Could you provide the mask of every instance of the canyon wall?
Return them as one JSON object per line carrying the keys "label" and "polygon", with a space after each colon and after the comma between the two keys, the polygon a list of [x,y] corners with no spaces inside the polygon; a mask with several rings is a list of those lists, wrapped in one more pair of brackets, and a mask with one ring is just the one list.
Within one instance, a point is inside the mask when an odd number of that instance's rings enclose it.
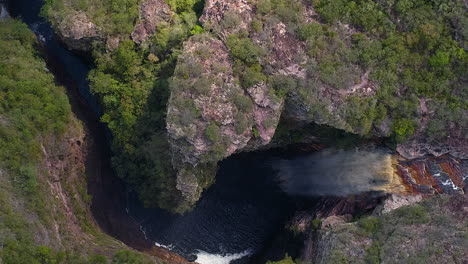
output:
{"label": "canyon wall", "polygon": [[[445,39],[454,39],[450,31],[431,32],[429,28],[450,27],[450,15],[457,16],[461,13],[445,14],[444,19],[427,26],[408,20],[399,6],[373,4],[369,6],[358,5],[344,11],[347,15],[337,16],[330,0],[312,4],[308,1],[233,1],[207,0],[202,11],[197,7],[200,3],[196,1],[193,7],[203,28],[186,12],[191,8],[169,1],[149,0],[130,4],[126,12],[125,30],[113,30],[116,22],[107,18],[109,24],[103,23],[103,18],[89,7],[48,8],[49,19],[67,44],[74,49],[91,50],[90,40],[103,47],[100,51],[107,60],[119,57],[118,44],[127,39],[132,39],[137,50],[143,55],[141,65],[163,66],[169,56],[163,48],[172,43],[179,48],[169,54],[178,54],[177,63],[168,79],[169,84],[165,128],[154,128],[155,134],[164,134],[163,141],[169,144],[172,167],[164,170],[171,180],[161,180],[179,191],[182,196],[185,210],[198,200],[202,191],[214,181],[217,162],[235,153],[255,150],[269,144],[275,134],[292,138],[286,131],[276,132],[280,119],[285,125],[284,130],[312,123],[328,126],[363,136],[388,138],[402,157],[410,159],[420,158],[426,155],[440,156],[448,153],[459,160],[468,158],[466,83],[462,73],[466,63],[465,52],[450,53],[462,45],[464,37],[458,27],[453,28],[461,37],[450,42],[453,48],[449,51],[441,50]],[[131,154],[144,146],[124,138],[116,151],[130,153],[125,160],[142,159],[151,164],[159,164],[161,158],[151,154]],[[135,110],[132,116],[119,111],[105,116],[105,122],[126,123],[144,115]],[[115,108],[115,97],[106,99],[107,90],[101,100]],[[120,99],[121,105],[128,105],[128,98],[115,89]],[[434,15],[445,11],[429,6],[411,8],[429,8]],[[155,177],[145,170],[144,179],[131,180],[139,182]],[[463,10],[463,4],[456,2],[451,10]],[[419,69],[432,79],[419,76],[415,69]],[[137,132],[139,128],[133,120],[130,127]],[[190,33],[185,35],[183,25],[189,26]],[[127,82],[138,91],[135,80]],[[160,187],[146,193],[163,192]],[[153,80],[162,81],[156,71]],[[141,72],[144,77],[151,80],[147,72]],[[450,56],[448,60],[440,61],[442,56]],[[411,59],[415,54],[424,60]],[[176,44],[177,33],[182,43]],[[129,109],[146,108],[140,105]],[[428,56],[426,50],[437,55]],[[122,174],[133,174],[128,170]],[[74,40],[83,45],[75,45]]]}

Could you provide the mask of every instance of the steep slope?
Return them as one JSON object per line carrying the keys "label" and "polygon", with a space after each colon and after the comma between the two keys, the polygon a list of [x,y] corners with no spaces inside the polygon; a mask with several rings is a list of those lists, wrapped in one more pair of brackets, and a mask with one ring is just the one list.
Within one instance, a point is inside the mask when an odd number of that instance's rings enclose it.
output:
{"label": "steep slope", "polygon": [[0,259],[2,263],[107,263],[109,257],[118,263],[164,263],[162,261],[145,256],[130,249],[122,243],[106,235],[100,230],[92,216],[90,209],[91,197],[87,191],[86,164],[88,152],[93,143],[90,139],[89,132],[72,112],[68,99],[62,87],[56,85],[54,79],[36,49],[40,46],[33,33],[23,23],[6,17],[0,21],[0,96],[1,100],[0,107],[0,186]]}
{"label": "steep slope", "polygon": [[[347,223],[338,217],[325,219],[322,223],[322,228],[314,232],[317,241],[315,246],[305,249],[303,258],[306,262],[319,263],[454,263],[462,263],[468,256],[466,241],[467,226],[463,224],[467,216],[463,207],[467,206],[467,198],[460,195],[450,197],[444,196],[430,199],[419,203],[404,206],[379,216],[372,216],[364,217],[353,223]],[[299,259],[298,263],[302,263]]]}

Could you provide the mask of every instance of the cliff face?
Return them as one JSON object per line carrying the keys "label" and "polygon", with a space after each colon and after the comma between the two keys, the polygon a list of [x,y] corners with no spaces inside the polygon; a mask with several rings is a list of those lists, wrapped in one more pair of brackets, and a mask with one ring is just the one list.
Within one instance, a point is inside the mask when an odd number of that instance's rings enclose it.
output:
{"label": "cliff face", "polygon": [[[77,8],[60,16],[50,15],[63,39],[71,38],[70,46],[80,49],[89,49],[89,41],[95,38],[106,42],[107,52],[112,52],[122,39],[131,38],[148,61],[158,65],[160,57],[169,56],[163,52],[182,34],[181,21],[190,27],[191,36],[182,46],[175,70],[170,82],[166,125],[171,151],[172,166],[175,170],[177,188],[191,205],[200,197],[201,191],[213,182],[217,162],[237,152],[255,150],[270,143],[280,119],[294,127],[312,123],[325,125],[368,137],[392,137],[399,154],[408,159],[420,158],[428,154],[438,156],[449,154],[460,159],[468,158],[466,94],[466,80],[463,75],[467,54],[458,48],[463,45],[464,35],[456,30],[456,37],[443,27],[450,27],[453,18],[461,14],[457,11],[449,14],[435,6],[414,6],[405,11],[397,4],[351,4],[347,7],[334,6],[332,1],[235,1],[207,0],[199,20],[207,33],[197,35],[196,20],[183,12],[187,7],[169,5],[162,0],[133,1],[126,10],[129,20],[122,20],[125,30],[112,30],[116,21],[102,19],[89,8]],[[440,16],[440,20],[429,23],[408,19],[406,12],[422,12],[419,8],[426,10],[429,16]],[[463,5],[458,2],[452,6],[453,10],[463,10]],[[442,48],[449,38],[451,48]],[[127,120],[127,115],[122,114],[122,119]]]}
{"label": "cliff face", "polygon": [[317,231],[312,231],[316,242],[309,242],[310,247],[304,249],[302,259],[308,263],[342,263],[365,262],[389,262],[444,263],[449,258],[460,260],[466,259],[468,253],[460,235],[466,232],[466,227],[459,225],[466,217],[466,210],[461,209],[467,205],[467,198],[461,195],[438,197],[403,207],[379,216],[363,218],[353,224],[344,218],[328,218],[323,221],[321,229]]}
{"label": "cliff face", "polygon": [[220,41],[208,35],[197,35],[185,43],[183,52],[178,59],[178,63],[171,85],[171,96],[169,102],[167,117],[167,130],[169,134],[173,155],[172,162],[174,167],[178,169],[177,180],[177,187],[192,204],[199,199],[202,190],[212,181],[215,171],[207,171],[205,167],[215,167],[218,161],[244,149],[268,144],[273,137],[276,125],[279,120],[283,102],[273,94],[269,94],[268,88],[265,83],[259,83],[245,90],[240,87],[239,81],[233,74],[233,65],[226,46]]}

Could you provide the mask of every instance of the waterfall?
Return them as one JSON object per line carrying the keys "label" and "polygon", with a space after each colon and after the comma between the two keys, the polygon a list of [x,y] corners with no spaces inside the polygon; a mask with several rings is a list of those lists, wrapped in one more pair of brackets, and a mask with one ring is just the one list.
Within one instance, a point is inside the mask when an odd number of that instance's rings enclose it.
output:
{"label": "waterfall", "polygon": [[404,191],[404,187],[400,177],[395,172],[394,166],[396,162],[396,158],[390,152],[378,149],[372,150],[344,150],[328,149],[323,151],[292,159],[284,159],[276,161],[271,165],[278,171],[278,177],[284,191],[291,195],[304,196],[344,196],[371,191],[382,191],[396,193]]}

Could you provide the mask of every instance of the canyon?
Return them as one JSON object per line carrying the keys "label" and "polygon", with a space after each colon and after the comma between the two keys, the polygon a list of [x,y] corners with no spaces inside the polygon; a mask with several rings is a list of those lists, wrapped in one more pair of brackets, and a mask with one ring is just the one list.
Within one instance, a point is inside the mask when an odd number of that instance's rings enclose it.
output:
{"label": "canyon", "polygon": [[[182,12],[169,3],[159,0],[143,1],[132,10],[138,17],[128,32],[109,31],[95,13],[68,5],[64,7],[50,6],[43,10],[49,23],[39,17],[40,2],[28,10],[28,0],[10,3],[11,14],[25,22],[37,36],[48,67],[60,84],[66,87],[73,112],[84,125],[72,129],[60,144],[42,145],[42,153],[52,195],[61,199],[61,209],[70,221],[65,229],[86,243],[93,240],[80,229],[76,210],[70,205],[73,195],[61,189],[77,179],[92,197],[90,204],[78,200],[93,226],[113,237],[109,239],[110,246],[96,246],[96,250],[109,257],[118,249],[133,248],[154,257],[152,261],[174,263],[262,263],[283,258],[286,253],[305,263],[328,263],[349,256],[357,260],[374,256],[367,252],[378,245],[381,234],[389,237],[387,222],[400,218],[402,231],[411,223],[400,213],[415,207],[428,219],[412,236],[420,243],[426,243],[422,229],[437,226],[444,235],[442,241],[455,245],[453,249],[443,253],[463,259],[466,255],[460,241],[446,234],[451,230],[462,237],[466,211],[466,193],[468,181],[468,143],[465,119],[449,120],[443,138],[429,141],[426,130],[431,122],[438,121],[436,99],[418,98],[414,118],[416,125],[412,135],[400,142],[394,129],[401,120],[392,114],[370,124],[353,119],[354,100],[368,103],[377,109],[377,98],[382,83],[372,78],[372,67],[363,68],[352,63],[349,70],[354,77],[335,84],[339,89],[314,75],[316,58],[308,49],[310,42],[294,32],[295,23],[311,25],[313,29],[348,40],[358,31],[345,23],[329,29],[309,1],[294,1],[291,8],[298,12],[299,18],[289,17],[271,7],[266,11],[260,8],[260,1],[228,1],[206,0],[203,10]],[[151,43],[168,32],[177,32],[187,25],[191,25],[190,32],[205,29],[199,33],[191,33],[172,44],[178,48],[169,52]],[[129,58],[134,59],[142,54],[141,69],[114,70]],[[99,85],[122,91],[128,82],[138,95],[119,94],[118,99]],[[135,134],[126,139],[112,122],[120,120],[121,116],[128,118],[118,124],[130,125],[126,132]],[[133,106],[131,114],[109,110],[120,103]],[[378,221],[379,230],[366,233],[364,221]],[[441,216],[447,216],[451,219],[433,225],[431,221],[440,221],[430,203],[436,204]],[[396,95],[397,100],[405,100],[403,85]],[[127,57],[123,46],[139,51]],[[375,219],[355,221],[357,217],[370,214]],[[86,171],[86,179],[75,176],[75,171]],[[144,91],[146,82],[152,83],[153,91]],[[153,69],[169,67],[170,74]],[[346,245],[344,237],[352,238],[353,245]],[[61,179],[68,171],[72,171],[70,178]],[[314,87],[306,96],[304,87]],[[461,116],[467,117],[467,110],[462,108]],[[352,145],[339,148],[348,141],[353,141]],[[164,108],[162,114],[152,106]],[[463,87],[453,91],[463,94]]]}

